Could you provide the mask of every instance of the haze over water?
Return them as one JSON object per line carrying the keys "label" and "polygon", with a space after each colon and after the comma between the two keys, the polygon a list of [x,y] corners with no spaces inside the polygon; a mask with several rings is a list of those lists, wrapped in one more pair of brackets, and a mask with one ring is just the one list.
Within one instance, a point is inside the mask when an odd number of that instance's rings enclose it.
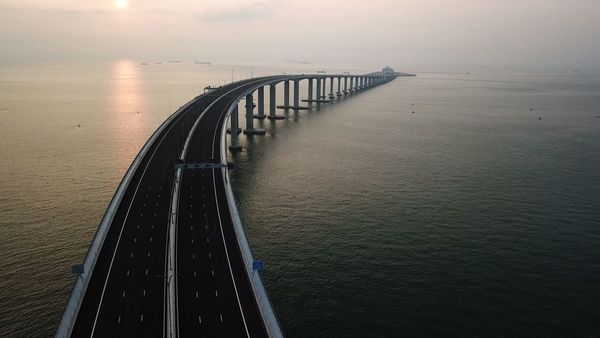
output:
{"label": "haze over water", "polygon": [[[232,158],[236,165],[232,179],[254,254],[268,263],[263,278],[287,337],[501,336],[594,336],[598,334],[600,266],[600,77],[578,73],[497,73],[478,68],[469,74],[419,72],[416,78],[402,78],[336,104],[324,105],[320,111],[290,112],[288,121],[265,122],[267,137],[242,138],[245,151]],[[313,66],[246,67],[169,64],[142,66],[136,60],[109,63],[5,64],[0,66],[0,214],[0,336],[52,336],[73,283],[69,265],[81,262],[97,226],[124,173],[148,137],[171,112],[201,92],[206,85],[221,84],[236,79],[257,75],[314,71]],[[373,69],[329,69],[362,73]],[[400,71],[412,71],[393,64]]]}

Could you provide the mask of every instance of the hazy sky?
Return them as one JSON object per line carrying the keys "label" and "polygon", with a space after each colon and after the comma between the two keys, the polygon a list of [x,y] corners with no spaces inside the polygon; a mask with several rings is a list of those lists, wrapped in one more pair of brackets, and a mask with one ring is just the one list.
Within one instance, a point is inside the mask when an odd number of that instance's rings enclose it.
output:
{"label": "hazy sky", "polygon": [[512,65],[523,66],[534,65],[600,69],[600,0],[306,0],[127,0],[125,8],[119,8],[119,0],[0,0],[0,61],[73,59],[82,61],[127,58],[150,61],[176,59],[187,61],[208,60],[218,63],[281,63],[287,60],[299,60],[317,63],[379,66],[388,63],[400,69],[431,65],[459,65],[476,66]]}

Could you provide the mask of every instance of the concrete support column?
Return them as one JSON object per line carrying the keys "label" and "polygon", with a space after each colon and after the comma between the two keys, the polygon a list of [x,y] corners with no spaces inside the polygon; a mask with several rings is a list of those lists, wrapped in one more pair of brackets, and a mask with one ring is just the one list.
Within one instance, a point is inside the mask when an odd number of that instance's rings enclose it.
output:
{"label": "concrete support column", "polygon": [[288,109],[289,107],[289,81],[287,80],[285,81],[284,82],[284,109]]}
{"label": "concrete support column", "polygon": [[246,110],[246,131],[250,131],[254,129],[253,122],[253,110],[254,106],[253,99],[253,94],[251,93],[246,95],[246,102],[245,106]]}
{"label": "concrete support column", "polygon": [[231,126],[231,143],[229,147],[230,152],[231,151],[236,151],[241,150],[241,146],[238,141],[239,128],[238,113],[238,105],[236,104],[232,111],[230,118]]}
{"label": "concrete support column", "polygon": [[254,120],[253,111],[254,105],[253,98],[253,94],[251,93],[246,95],[246,130],[243,132],[248,135],[255,135],[253,134],[264,135],[266,132],[266,130],[261,128],[254,128],[253,122]]}
{"label": "concrete support column", "polygon": [[313,96],[313,80],[314,79],[310,78],[308,80],[308,101],[309,105],[312,104]]}
{"label": "concrete support column", "polygon": [[318,78],[316,80],[316,94],[317,106],[319,107],[321,103],[320,100],[321,102],[321,80],[322,79]]}
{"label": "concrete support column", "polygon": [[269,94],[270,98],[270,110],[269,112],[270,118],[275,116],[276,114],[276,84],[272,84],[271,86],[270,84],[270,90]]}
{"label": "concrete support column", "polygon": [[330,87],[329,98],[332,99],[333,99],[334,95],[334,79],[332,76],[330,79]]}
{"label": "concrete support column", "polygon": [[264,86],[258,88],[258,115],[256,115],[256,118],[260,119],[264,119],[266,116],[264,113]]}
{"label": "concrete support column", "polygon": [[348,95],[348,77],[344,77],[344,95]]}
{"label": "concrete support column", "polygon": [[299,80],[294,80],[294,95],[293,102],[295,111],[296,109],[297,111],[300,105],[299,82]]}
{"label": "concrete support column", "polygon": [[341,95],[341,77],[338,77],[337,80],[337,96],[340,97]]}
{"label": "concrete support column", "polygon": [[276,114],[277,109],[276,102],[276,84],[271,84],[269,87],[270,104],[269,107],[269,115],[267,118],[271,120],[281,120],[285,119],[285,116]]}
{"label": "concrete support column", "polygon": [[322,98],[325,99],[326,97],[326,82],[327,78],[325,76],[323,79],[322,94]]}

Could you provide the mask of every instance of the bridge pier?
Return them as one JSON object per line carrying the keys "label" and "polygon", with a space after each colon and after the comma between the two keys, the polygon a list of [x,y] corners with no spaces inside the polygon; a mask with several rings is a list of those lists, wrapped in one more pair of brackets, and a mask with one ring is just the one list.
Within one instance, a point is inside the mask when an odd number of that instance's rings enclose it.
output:
{"label": "bridge pier", "polygon": [[321,96],[320,98],[321,92],[321,80],[322,79],[318,78],[316,80],[316,94],[317,108],[320,109],[321,101]]}
{"label": "bridge pier", "polygon": [[341,77],[337,77],[337,92],[336,94],[338,98],[338,101],[341,96],[342,96],[341,91]]}
{"label": "bridge pier", "polygon": [[348,94],[348,77],[344,77],[344,96],[347,96]]}
{"label": "bridge pier", "polygon": [[253,99],[253,94],[251,93],[246,95],[246,130],[244,130],[244,134],[251,135],[257,134],[258,135],[264,135],[266,132],[266,130],[261,128],[254,128],[253,122],[254,122],[253,110],[254,106]]}
{"label": "bridge pier", "polygon": [[293,105],[294,105],[293,109],[295,110],[299,110],[300,108],[299,85],[299,80],[294,80],[294,92]]}
{"label": "bridge pier", "polygon": [[312,105],[313,97],[313,78],[309,78],[308,81],[308,101],[309,105]]}
{"label": "bridge pier", "polygon": [[269,87],[270,93],[269,91],[270,101],[270,109],[268,119],[273,120],[281,120],[285,119],[285,116],[283,115],[276,114],[277,107],[276,104],[276,84],[271,84]]}
{"label": "bridge pier", "polygon": [[239,144],[238,139],[238,135],[241,131],[239,130],[238,111],[238,107],[237,103],[234,107],[230,117],[231,129],[231,145],[229,146],[229,150],[232,151],[238,151],[242,149],[242,146]]}
{"label": "bridge pier", "polygon": [[322,93],[321,96],[322,99],[326,99],[326,82],[327,78],[325,77],[323,77]]}
{"label": "bridge pier", "polygon": [[330,90],[329,94],[330,104],[333,100],[334,96],[334,77],[330,77]]}
{"label": "bridge pier", "polygon": [[283,109],[289,109],[290,105],[289,104],[289,81],[287,80],[285,81],[284,82],[284,102]]}
{"label": "bridge pier", "polygon": [[261,120],[266,118],[266,116],[264,113],[264,87],[259,87],[258,90],[258,106],[257,104],[258,110],[258,114],[253,116],[255,117],[253,118],[261,119]]}

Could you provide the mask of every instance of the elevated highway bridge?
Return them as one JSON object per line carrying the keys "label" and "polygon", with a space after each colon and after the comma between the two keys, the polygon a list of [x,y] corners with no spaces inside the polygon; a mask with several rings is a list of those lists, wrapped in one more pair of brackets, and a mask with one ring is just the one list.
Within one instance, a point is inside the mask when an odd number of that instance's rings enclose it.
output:
{"label": "elevated highway bridge", "polygon": [[[370,75],[281,75],[249,79],[214,88],[195,98],[173,113],[152,135],[135,159],[119,186],[100,224],[83,263],[76,268],[78,276],[56,333],[56,337],[284,337],[260,277],[260,262],[254,262],[237,210],[229,182],[226,162],[227,150],[236,151],[241,148],[239,142],[238,103],[245,99],[245,135],[264,134],[265,130],[254,126],[254,119],[281,119],[285,116],[277,114],[276,85],[283,83],[284,91],[283,109],[302,110],[299,86],[301,81],[308,81],[307,104],[318,109],[323,104],[342,101],[345,96],[353,95],[393,80],[398,75],[374,73]],[[269,89],[270,97],[267,116],[264,97],[265,88]],[[226,145],[227,130],[231,133],[230,144]],[[293,84],[293,97],[290,103],[290,83]]]}

